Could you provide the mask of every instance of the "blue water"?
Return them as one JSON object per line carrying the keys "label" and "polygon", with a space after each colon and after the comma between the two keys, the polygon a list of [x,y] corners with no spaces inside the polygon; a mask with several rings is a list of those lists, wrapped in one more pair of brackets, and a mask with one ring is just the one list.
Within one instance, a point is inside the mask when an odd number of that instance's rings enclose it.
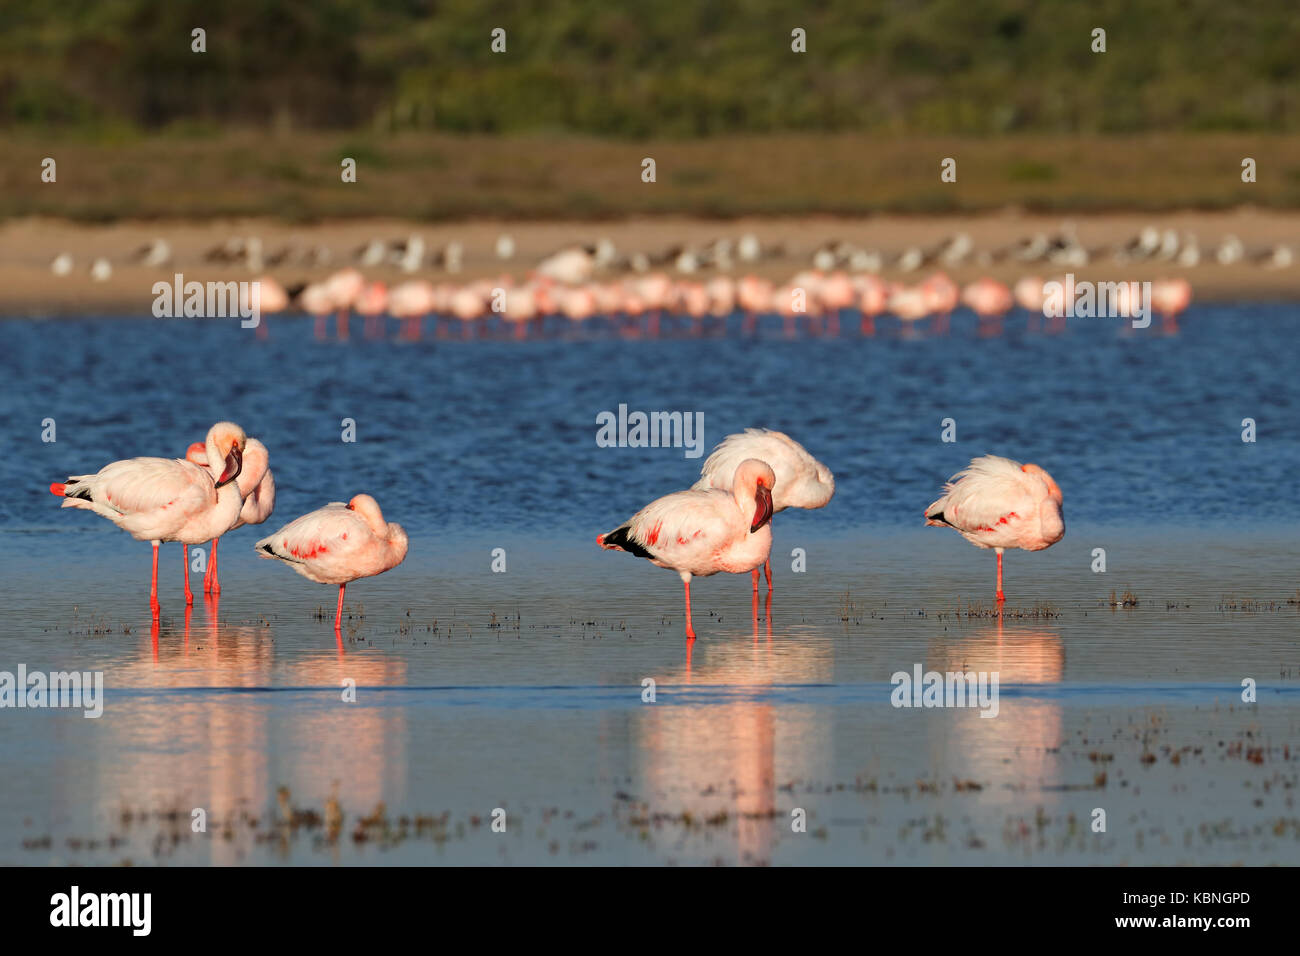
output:
{"label": "blue water", "polygon": [[[747,339],[734,318],[726,334],[629,341],[599,321],[534,340],[385,340],[315,341],[309,320],[277,319],[264,342],[234,322],[116,318],[0,322],[0,614],[0,669],[102,670],[106,686],[102,719],[71,711],[0,710],[0,864],[7,863],[1148,863],[1300,863],[1300,834],[1288,796],[1300,782],[1300,539],[1287,502],[1300,461],[1299,313],[1289,305],[1198,306],[1176,332],[1093,319],[1052,335],[1012,315],[999,336],[979,336],[973,316],[958,312],[947,335],[879,322],[876,335],[785,339],[775,321]],[[270,529],[329,501],[368,491],[410,533],[410,557],[397,570],[350,586],[341,642],[331,628],[334,594],[252,554],[260,528],[238,529],[222,544],[222,599],[179,603],[179,548],[162,549],[159,624],[147,613],[148,549],[91,514],[60,510],[49,483],[133,455],[179,455],[217,419],[233,419],[268,445],[279,491]],[[773,601],[753,600],[748,580],[719,575],[692,586],[699,642],[684,645],[677,576],[594,546],[594,538],[655,496],[690,485],[701,463],[677,449],[598,448],[595,416],[625,404],[630,410],[703,412],[705,447],[750,424],[788,430],[835,472],[838,493],[827,509],[776,516]],[[945,478],[974,456],[992,452],[1044,465],[1064,489],[1067,538],[1046,552],[1007,554],[1007,615],[990,617],[993,558],[919,519]],[[922,667],[1000,673],[1000,715],[890,707],[891,674]],[[303,830],[266,842],[281,786],[318,813],[336,797],[347,820],[338,840]],[[222,822],[211,835],[172,831],[197,806]],[[1113,829],[1093,840],[1075,823],[1106,806]],[[395,839],[399,815],[447,821]],[[509,835],[492,835],[483,822],[498,807],[510,813]],[[381,802],[394,823],[381,839],[365,820]],[[791,810],[808,811],[809,833],[791,833]],[[1244,678],[1256,682],[1258,704],[1241,701]],[[956,420],[957,443],[940,441],[945,418]],[[1256,421],[1257,442],[1242,442],[1242,418]],[[508,572],[492,572],[494,548],[507,552]],[[355,420],[356,443],[340,441],[344,418]],[[1141,598],[1137,607],[1110,606],[1126,590]],[[41,441],[44,419],[56,421],[57,442]]]}
{"label": "blue water", "polygon": [[[233,419],[268,444],[279,483],[277,510],[288,516],[368,489],[410,532],[489,531],[502,527],[587,539],[657,495],[689,485],[701,465],[678,449],[599,448],[596,415],[619,408],[703,412],[706,449],[730,432],[754,425],[787,430],[830,466],[837,476],[835,507],[800,517],[819,526],[911,525],[945,479],[977,454],[995,453],[1044,465],[1065,491],[1067,517],[1094,522],[1271,521],[1300,461],[1300,434],[1292,424],[1300,404],[1300,312],[1288,304],[1198,308],[1175,336],[1126,328],[1120,320],[1080,320],[1061,335],[1027,331],[1022,317],[1011,316],[1001,337],[977,338],[973,316],[958,314],[948,337],[902,336],[881,322],[881,335],[784,341],[775,325],[755,340],[732,331],[727,337],[627,341],[593,328],[586,335],[535,341],[367,341],[355,330],[349,343],[314,343],[309,320],[276,319],[268,342],[228,321],[93,320],[1,323],[5,456],[0,457],[0,482],[13,491],[0,502],[0,525],[25,529],[50,522],[49,482],[136,454],[179,455],[216,420]],[[56,420],[58,442],[41,444],[41,422]],[[955,419],[957,444],[940,441],[943,419]],[[356,420],[356,444],[340,441],[344,418]],[[1257,442],[1241,441],[1243,418],[1257,422]]]}

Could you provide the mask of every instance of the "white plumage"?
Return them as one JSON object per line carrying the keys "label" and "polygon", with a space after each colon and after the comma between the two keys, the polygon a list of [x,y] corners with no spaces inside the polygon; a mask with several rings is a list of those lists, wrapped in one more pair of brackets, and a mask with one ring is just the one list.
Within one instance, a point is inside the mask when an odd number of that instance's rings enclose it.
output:
{"label": "white plumage", "polygon": [[360,578],[377,575],[400,564],[408,552],[408,538],[400,524],[385,522],[379,506],[372,496],[362,494],[354,496],[347,504],[335,502],[298,518],[276,532],[257,542],[255,547],[260,557],[278,559],[290,565],[296,572],[312,581],[339,586],[335,631],[339,630],[345,588],[347,583]]}
{"label": "white plumage", "polygon": [[113,462],[96,473],[71,477],[51,485],[51,492],[64,498],[62,507],[90,510],[114,522],[138,540],[150,540],[154,550],[151,606],[157,615],[157,549],[162,541],[176,541],[185,544],[185,589],[187,604],[193,602],[188,580],[188,546],[218,537],[238,521],[243,500],[236,480],[242,468],[242,456],[247,440],[240,426],[223,421],[210,428],[205,446],[206,467],[187,460],[143,457]]}
{"label": "white plumage", "polygon": [[719,572],[740,573],[757,569],[769,558],[771,544],[770,518],[773,512],[773,490],[777,480],[772,468],[763,461],[748,458],[735,469],[730,489],[693,489],[669,494],[645,506],[620,527],[597,537],[597,543],[604,549],[623,550],[679,573],[685,588],[687,638],[695,638],[690,616],[690,581],[693,576],[708,576]]}
{"label": "white plumage", "polygon": [[969,466],[956,474],[946,483],[943,496],[925,509],[926,525],[952,527],[976,547],[996,549],[998,562],[997,598],[1004,600],[1002,586],[1002,551],[1008,547],[1034,551],[1049,547],[1064,537],[1063,500],[1059,486],[1045,470],[1035,464],[1023,464],[1006,458],[990,455],[972,460]]}
{"label": "white plumage", "polygon": [[[749,458],[766,462],[775,473],[775,486],[772,491],[773,508],[776,513],[788,508],[817,509],[824,507],[834,495],[835,486],[832,472],[786,433],[762,428],[748,428],[744,432],[727,435],[711,453],[702,466],[701,476],[693,488],[730,490],[732,478],[741,462]],[[764,568],[769,591],[772,583],[770,564],[767,559]],[[757,568],[752,582],[757,589]]]}

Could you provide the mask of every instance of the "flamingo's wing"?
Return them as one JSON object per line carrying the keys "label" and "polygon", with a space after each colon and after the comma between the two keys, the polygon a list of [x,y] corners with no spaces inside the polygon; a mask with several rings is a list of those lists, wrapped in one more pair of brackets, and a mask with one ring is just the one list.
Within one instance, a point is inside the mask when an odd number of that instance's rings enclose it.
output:
{"label": "flamingo's wing", "polygon": [[717,491],[686,490],[665,496],[648,505],[631,518],[627,524],[629,538],[656,556],[670,554],[683,548],[716,549],[724,547],[734,537],[735,525],[727,520],[726,506],[736,509],[728,493]]}
{"label": "flamingo's wing", "polygon": [[714,488],[729,491],[736,470],[745,459],[754,458],[765,461],[778,472],[778,463],[775,459],[787,456],[792,446],[802,452],[803,448],[782,433],[760,428],[747,428],[744,432],[729,434],[714,448],[701,469],[701,477],[692,488],[699,490]]}
{"label": "flamingo's wing", "polygon": [[295,519],[278,531],[258,541],[255,546],[259,556],[278,559],[293,563],[301,563],[322,554],[342,551],[374,536],[363,518],[343,503],[336,502]]}
{"label": "flamingo's wing", "polygon": [[216,488],[211,476],[205,469],[185,460],[142,457],[114,462],[106,466],[95,475],[69,478],[66,492],[68,497],[88,498],[101,507],[106,507],[120,514],[133,514],[171,508],[186,510],[198,507],[215,498]]}
{"label": "flamingo's wing", "polygon": [[945,523],[966,533],[995,530],[1016,520],[1036,516],[1037,504],[1033,485],[1038,479],[1022,471],[1019,463],[994,456],[987,456],[973,461],[970,466],[957,474],[945,487],[946,494],[927,509],[927,524]]}

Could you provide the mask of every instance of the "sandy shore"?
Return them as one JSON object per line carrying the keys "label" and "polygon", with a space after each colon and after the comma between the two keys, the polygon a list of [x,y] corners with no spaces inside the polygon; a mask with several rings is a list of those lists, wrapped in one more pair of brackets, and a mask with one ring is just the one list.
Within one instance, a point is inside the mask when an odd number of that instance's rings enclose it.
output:
{"label": "sandy shore", "polygon": [[[996,249],[1039,232],[1053,234],[1071,222],[1081,243],[1088,248],[1123,243],[1148,224],[1197,236],[1202,253],[1202,264],[1189,269],[1161,261],[1120,266],[1107,257],[1075,272],[1080,277],[1100,280],[1149,279],[1164,275],[1186,275],[1199,301],[1300,299],[1300,263],[1287,268],[1267,268],[1250,262],[1224,267],[1213,260],[1212,251],[1227,234],[1239,237],[1249,252],[1261,252],[1279,243],[1300,243],[1300,213],[1244,209],[1222,212],[1103,214],[1087,216],[1030,215],[1011,210],[980,216],[833,218],[829,217],[710,219],[676,217],[636,218],[618,221],[414,223],[398,220],[351,220],[307,226],[255,219],[202,222],[122,222],[99,226],[44,219],[11,220],[0,226],[0,315],[12,316],[84,313],[147,314],[155,282],[181,271],[188,282],[252,278],[246,267],[206,263],[203,253],[233,237],[259,236],[268,254],[324,247],[330,251],[330,266],[283,265],[265,270],[287,284],[314,278],[353,262],[352,252],[372,239],[395,240],[418,234],[433,251],[455,240],[464,246],[464,265],[457,277],[430,266],[419,274],[435,280],[506,274],[522,276],[539,258],[569,243],[611,239],[620,252],[661,253],[679,244],[693,245],[752,232],[766,245],[782,245],[782,254],[764,260],[756,271],[778,280],[809,264],[813,251],[829,240],[845,241],[890,253],[914,246],[931,247],[960,231],[969,234],[977,250]],[[985,273],[1008,282],[1027,274],[1049,275],[1065,270],[1005,262],[985,268],[970,264],[950,271],[963,283]],[[166,266],[146,267],[132,262],[132,253],[157,237],[168,240],[173,260]],[[517,252],[508,263],[496,258],[493,245],[503,232],[514,237]],[[89,275],[92,260],[106,257],[114,267],[111,278],[98,282]],[[73,257],[72,273],[58,278],[49,266],[62,253]],[[367,270],[376,278],[392,282],[407,277],[392,267]]]}

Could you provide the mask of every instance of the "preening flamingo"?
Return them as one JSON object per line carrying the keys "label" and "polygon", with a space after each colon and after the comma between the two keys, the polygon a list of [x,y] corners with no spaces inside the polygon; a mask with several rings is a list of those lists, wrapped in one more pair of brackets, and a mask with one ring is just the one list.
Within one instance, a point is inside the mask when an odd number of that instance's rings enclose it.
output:
{"label": "preening flamingo", "polygon": [[[261,524],[268,519],[274,509],[275,487],[273,475],[269,468],[269,453],[265,445],[255,438],[249,438],[245,444],[242,468],[236,480],[243,502],[238,518],[228,531],[244,525]],[[209,559],[204,577],[204,593],[221,594],[217,570],[217,549],[220,537],[212,538]],[[207,465],[206,447],[203,443],[196,442],[190,445],[185,459],[202,467]]]}
{"label": "preening flamingo", "polygon": [[[1012,309],[1015,303],[1012,292],[1002,283],[986,277],[971,283],[962,290],[961,301],[970,308],[982,319],[1000,318]],[[1038,287],[1041,298],[1041,282]]]}
{"label": "preening flamingo", "polygon": [[185,590],[187,606],[194,600],[189,585],[188,546],[217,538],[237,522],[243,502],[236,479],[240,475],[247,438],[239,425],[221,421],[210,428],[205,443],[206,467],[185,460],[143,457],[113,462],[94,474],[72,476],[49,487],[52,493],[65,499],[62,506],[91,510],[117,524],[138,540],[150,540],[153,550],[151,605],[155,618],[158,614],[157,585],[158,546],[163,541],[180,541],[184,546]]}
{"label": "preening flamingo", "polygon": [[373,497],[359,493],[346,504],[336,502],[297,518],[275,533],[257,542],[255,547],[260,557],[278,559],[288,564],[299,574],[318,583],[337,584],[339,588],[334,631],[339,632],[346,584],[361,578],[377,575],[399,565],[407,554],[408,538],[401,525],[385,521],[379,506]]}
{"label": "preening flamingo", "polygon": [[1020,463],[1006,458],[990,455],[972,460],[969,466],[952,477],[945,486],[944,495],[925,509],[926,525],[952,527],[976,547],[995,549],[997,556],[997,601],[1001,604],[1005,599],[1002,577],[1002,554],[1007,547],[1033,551],[1042,550],[1061,540],[1065,531],[1061,490],[1049,474],[1037,465]]}
{"label": "preening flamingo", "polygon": [[692,576],[709,576],[719,572],[740,573],[755,570],[768,559],[771,546],[772,495],[776,477],[771,466],[757,459],[745,459],[734,472],[730,490],[686,490],[664,496],[644,507],[618,528],[597,537],[597,544],[604,549],[625,551],[651,561],[655,565],[677,571],[685,585],[686,637],[693,640],[696,636],[691,623],[690,583]]}
{"label": "preening flamingo", "polygon": [[1151,302],[1155,309],[1168,321],[1176,320],[1177,316],[1189,307],[1192,297],[1192,290],[1189,282],[1183,278],[1175,279],[1156,279],[1151,284]]}
{"label": "preening flamingo", "polygon": [[[824,507],[832,498],[835,489],[833,473],[816,459],[799,443],[782,432],[759,428],[748,428],[744,432],[726,436],[704,462],[700,478],[692,488],[699,490],[715,489],[728,490],[739,465],[746,459],[756,459],[767,463],[774,471],[776,482],[772,492],[773,513],[789,508],[816,509]],[[769,591],[772,587],[770,558],[764,561],[764,571]],[[758,588],[758,568],[753,569],[753,588]]]}

